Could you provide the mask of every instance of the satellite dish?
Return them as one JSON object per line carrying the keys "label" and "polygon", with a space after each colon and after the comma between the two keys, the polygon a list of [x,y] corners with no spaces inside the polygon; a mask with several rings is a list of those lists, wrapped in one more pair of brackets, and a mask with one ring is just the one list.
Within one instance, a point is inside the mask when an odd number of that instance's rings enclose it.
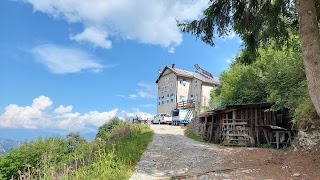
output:
{"label": "satellite dish", "polygon": [[159,75],[160,74],[162,73],[162,69],[160,67],[158,70]]}

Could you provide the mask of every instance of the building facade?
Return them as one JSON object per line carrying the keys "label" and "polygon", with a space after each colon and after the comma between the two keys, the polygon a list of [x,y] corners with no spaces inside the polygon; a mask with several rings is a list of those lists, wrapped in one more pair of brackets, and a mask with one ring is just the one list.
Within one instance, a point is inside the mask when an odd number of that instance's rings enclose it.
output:
{"label": "building facade", "polygon": [[166,113],[170,115],[172,110],[182,108],[194,108],[197,106],[202,110],[209,105],[210,95],[211,90],[219,86],[220,84],[218,78],[214,77],[209,73],[205,71],[205,73],[201,72],[192,72],[176,68],[174,64],[171,67],[167,66],[164,69],[160,74],[156,82],[158,85],[158,91],[157,114],[162,113]]}

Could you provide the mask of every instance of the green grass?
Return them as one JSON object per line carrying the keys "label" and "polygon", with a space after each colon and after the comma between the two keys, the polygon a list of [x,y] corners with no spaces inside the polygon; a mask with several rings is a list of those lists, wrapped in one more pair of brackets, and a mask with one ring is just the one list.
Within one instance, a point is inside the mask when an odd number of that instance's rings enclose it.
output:
{"label": "green grass", "polygon": [[87,166],[82,167],[76,172],[75,176],[78,179],[128,179],[134,170],[136,165],[147,146],[152,140],[153,132],[148,126],[144,125],[131,125],[133,128],[130,133],[126,134],[123,136],[115,139],[107,145],[106,150],[100,150],[99,155],[96,161]]}
{"label": "green grass", "polygon": [[273,145],[269,144],[262,144],[258,147],[261,148],[275,148]]}
{"label": "green grass", "polygon": [[[129,179],[135,168],[135,166],[140,159],[148,144],[152,141],[154,132],[151,129],[149,125],[134,125],[130,123],[122,123],[118,125],[112,125],[111,130],[103,134],[102,138],[98,137],[93,142],[83,142],[73,151],[69,153],[66,151],[56,151],[56,149],[63,149],[66,144],[51,146],[42,154],[31,154],[37,159],[41,159],[34,163],[27,162],[29,161],[21,160],[24,155],[15,153],[15,157],[21,157],[21,159],[13,158],[10,156],[0,157],[0,166],[10,160],[10,162],[15,163],[19,161],[23,161],[24,168],[14,168],[20,166],[12,166],[12,172],[14,172],[14,179],[38,179],[47,180],[55,179],[64,180],[75,179],[79,180],[86,179],[107,179],[118,180]],[[11,175],[6,174],[8,167],[0,167],[0,179],[10,179]]]}
{"label": "green grass", "polygon": [[188,125],[186,129],[185,127],[184,134],[185,136],[196,141],[203,142],[209,142],[207,141],[200,136],[199,136],[192,131],[190,127],[189,129]]}

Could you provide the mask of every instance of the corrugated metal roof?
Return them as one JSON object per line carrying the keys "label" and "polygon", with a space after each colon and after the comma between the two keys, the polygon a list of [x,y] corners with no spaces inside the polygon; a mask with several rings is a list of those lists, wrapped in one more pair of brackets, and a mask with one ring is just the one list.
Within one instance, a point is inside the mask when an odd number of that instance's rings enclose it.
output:
{"label": "corrugated metal roof", "polygon": [[176,68],[171,68],[173,67],[166,66],[162,73],[159,76],[156,82],[157,83],[160,78],[165,70],[168,69],[169,69],[175,73],[178,76],[190,78],[195,78],[201,80],[203,82],[216,85],[220,85],[220,82],[218,78],[216,77],[210,77],[204,74],[197,72],[191,72],[189,71]]}

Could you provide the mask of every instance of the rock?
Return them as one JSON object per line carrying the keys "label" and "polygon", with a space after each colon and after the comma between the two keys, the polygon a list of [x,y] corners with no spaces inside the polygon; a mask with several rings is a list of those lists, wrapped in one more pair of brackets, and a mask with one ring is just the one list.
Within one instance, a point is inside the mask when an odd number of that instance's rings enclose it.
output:
{"label": "rock", "polygon": [[295,173],[291,176],[295,177],[299,177],[300,175],[300,173]]}
{"label": "rock", "polygon": [[202,175],[197,179],[200,180],[209,180],[209,176],[207,175]]}
{"label": "rock", "polygon": [[297,136],[299,141],[299,145],[305,149],[310,149],[314,146],[319,143],[320,131],[318,130],[314,130],[310,133],[311,132],[307,133],[302,131],[299,131],[298,136]]}

